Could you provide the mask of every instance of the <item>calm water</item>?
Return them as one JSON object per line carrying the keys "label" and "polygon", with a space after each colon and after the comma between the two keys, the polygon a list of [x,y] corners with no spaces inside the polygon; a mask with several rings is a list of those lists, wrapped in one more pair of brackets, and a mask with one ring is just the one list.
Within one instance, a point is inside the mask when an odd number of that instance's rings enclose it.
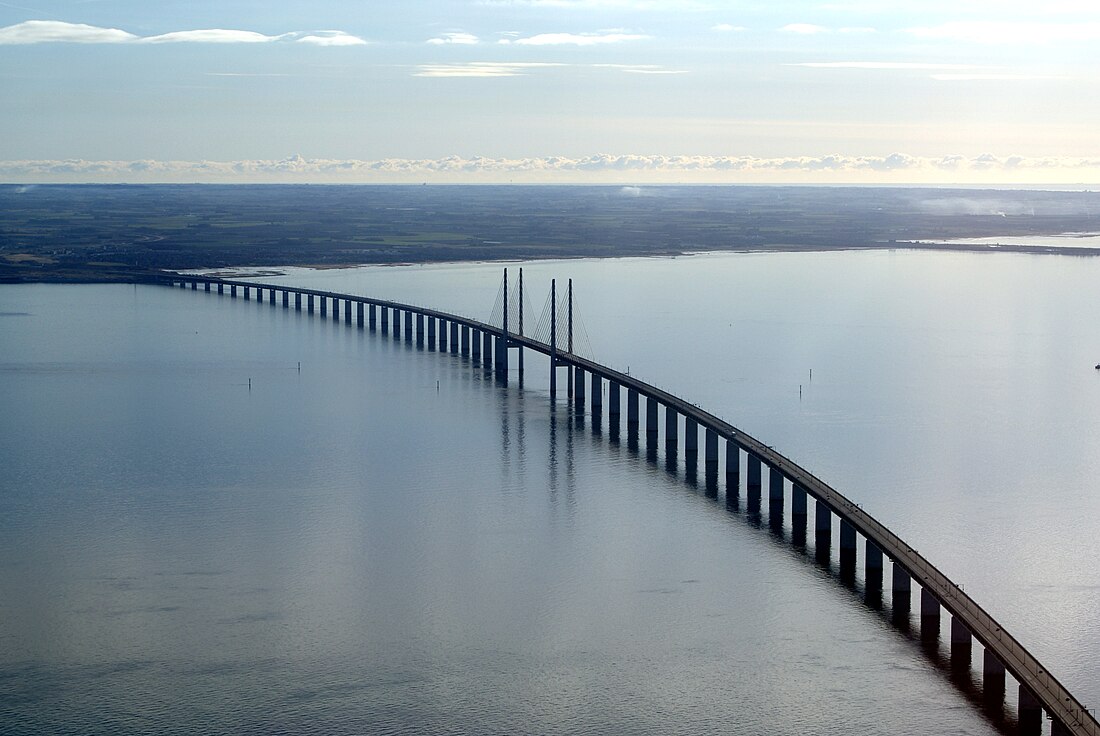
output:
{"label": "calm water", "polygon": [[[424,352],[302,313],[190,291],[116,286],[4,286],[0,292],[0,732],[9,733],[904,733],[996,733],[994,727],[915,643],[796,550],[637,454],[549,405],[541,362],[530,360],[525,389],[494,383],[460,357]],[[1087,703],[1100,700],[1100,574],[1097,570],[1100,450],[1100,325],[1100,262],[1067,258],[898,252],[733,256],[527,264],[524,272],[537,315],[552,275],[573,278],[596,356],[688,397],[794,457],[864,505],[952,575],[1035,651]],[[475,264],[289,273],[293,283],[401,299],[488,317],[501,267]]]}

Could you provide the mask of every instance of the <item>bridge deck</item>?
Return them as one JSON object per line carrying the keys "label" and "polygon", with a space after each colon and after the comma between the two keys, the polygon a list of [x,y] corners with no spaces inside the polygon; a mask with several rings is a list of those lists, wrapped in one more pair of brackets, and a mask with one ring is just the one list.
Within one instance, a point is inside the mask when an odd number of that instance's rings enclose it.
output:
{"label": "bridge deck", "polygon": [[[1100,724],[1085,708],[1028,650],[956,584],[903,540],[845,496],[790,459],[725,421],[693,404],[635,377],[579,356],[558,351],[556,356],[560,362],[571,365],[649,397],[712,430],[781,473],[823,503],[881,550],[923,587],[931,592],[951,615],[962,621],[984,647],[993,652],[1015,679],[1033,692],[1049,715],[1065,726],[1069,733],[1100,736]],[[277,290],[344,300],[422,314],[499,335],[501,328],[471,318],[409,304],[348,294],[280,285],[197,276],[174,276],[172,280],[185,280]],[[510,344],[521,346],[550,356],[552,347],[529,337],[509,334]]]}

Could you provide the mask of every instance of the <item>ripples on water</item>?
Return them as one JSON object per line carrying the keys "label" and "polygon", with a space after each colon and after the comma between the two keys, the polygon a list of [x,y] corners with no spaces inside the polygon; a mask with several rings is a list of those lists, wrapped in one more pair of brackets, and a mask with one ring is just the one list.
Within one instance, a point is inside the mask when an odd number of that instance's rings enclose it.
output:
{"label": "ripples on water", "polygon": [[32,313],[7,331],[0,366],[0,456],[4,468],[0,512],[0,730],[9,733],[714,733],[991,733],[993,729],[913,643],[797,551],[668,472],[576,421],[538,388],[502,387],[461,358],[416,350],[315,317],[226,297],[152,288],[19,286],[0,289],[0,309]]}

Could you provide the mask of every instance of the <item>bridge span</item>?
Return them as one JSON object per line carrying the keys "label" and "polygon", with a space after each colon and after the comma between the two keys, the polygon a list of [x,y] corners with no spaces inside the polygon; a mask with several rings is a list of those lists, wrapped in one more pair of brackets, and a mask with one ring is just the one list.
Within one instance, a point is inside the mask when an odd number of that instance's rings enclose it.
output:
{"label": "bridge span", "polygon": [[[913,584],[919,587],[921,638],[939,640],[942,609],[950,614],[951,665],[971,669],[973,640],[982,645],[982,691],[987,701],[1004,702],[1007,671],[1018,684],[1017,714],[1020,734],[1041,734],[1043,711],[1051,721],[1051,735],[1100,736],[1100,722],[1014,637],[960,587],[903,540],[845,496],[790,459],[709,412],[644,381],[558,346],[556,323],[552,324],[549,343],[508,331],[507,275],[505,281],[503,324],[499,326],[434,309],[368,297],[281,285],[194,275],[167,274],[153,282],[239,297],[268,301],[271,305],[328,316],[330,304],[332,319],[432,349],[469,356],[507,381],[510,350],[519,350],[521,371],[523,348],[549,356],[551,395],[555,393],[559,367],[569,370],[571,399],[581,411],[587,402],[594,422],[603,422],[605,382],[608,426],[616,433],[621,425],[624,392],[628,433],[636,437],[644,425],[648,448],[656,448],[663,410],[666,453],[682,451],[689,466],[694,468],[701,453],[708,494],[716,493],[719,464],[723,460],[727,499],[739,496],[742,486],[740,471],[743,453],[747,475],[744,486],[750,511],[759,511],[765,470],[768,478],[769,524],[783,526],[786,488],[790,488],[792,537],[796,543],[805,542],[810,504],[813,500],[815,555],[827,563],[830,558],[835,516],[838,520],[840,573],[843,579],[854,580],[859,536],[864,540],[864,588],[869,601],[881,601],[884,585],[884,561],[890,563],[890,600],[894,616],[908,621],[914,595]],[[556,296],[550,317],[556,321]],[[640,410],[645,400],[644,423]]]}

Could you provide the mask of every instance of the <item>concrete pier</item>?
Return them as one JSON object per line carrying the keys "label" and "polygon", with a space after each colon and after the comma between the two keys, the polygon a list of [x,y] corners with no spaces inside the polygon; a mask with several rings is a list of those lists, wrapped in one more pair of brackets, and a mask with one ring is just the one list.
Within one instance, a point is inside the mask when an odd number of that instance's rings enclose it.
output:
{"label": "concrete pier", "polygon": [[805,536],[808,518],[808,505],[807,501],[808,495],[804,487],[797,483],[792,483],[792,534],[795,539],[795,543],[801,546],[805,544]]}
{"label": "concrete pier", "polygon": [[211,286],[210,282],[204,282],[204,291],[208,294],[211,290]]}
{"label": "concrete pier", "polygon": [[1042,732],[1042,710],[1041,703],[1033,692],[1025,684],[1019,684],[1019,691],[1018,715],[1019,721],[1019,733],[1023,736],[1039,736]]}
{"label": "concrete pier", "polygon": [[[306,306],[308,314],[313,314],[315,310],[314,299],[314,295],[310,294],[306,297]],[[324,312],[324,307],[322,302],[322,315]]]}
{"label": "concrete pier", "polygon": [[220,283],[218,283],[217,288],[217,293],[220,295],[224,293],[224,285]]}
{"label": "concrete pier", "polygon": [[962,669],[969,669],[972,661],[972,645],[973,639],[971,631],[957,616],[953,616],[951,622],[951,660],[953,668]]}
{"label": "concrete pier", "polygon": [[425,316],[421,313],[417,312],[415,317],[416,325],[416,343],[418,347],[423,347],[425,343]]}
{"label": "concrete pier", "polygon": [[459,329],[460,325],[456,322],[452,321],[450,324],[449,349],[452,354],[458,354],[460,346],[459,343]]}
{"label": "concrete pier", "polygon": [[1006,667],[989,648],[985,648],[983,656],[983,698],[988,702],[1002,703],[1006,690]]}
{"label": "concrete pier", "polygon": [[911,602],[912,594],[911,590],[912,580],[908,573],[895,561],[892,565],[892,605],[895,615],[907,617],[911,610]]}
{"label": "concrete pier", "polygon": [[674,457],[678,450],[678,432],[679,416],[673,407],[665,406],[665,447],[666,455]]}
{"label": "concrete pier", "polygon": [[[322,295],[319,299],[319,313],[322,318],[327,317],[328,309],[328,299]],[[313,295],[309,295],[309,300],[312,301]]]}
{"label": "concrete pier", "polygon": [[591,411],[594,416],[598,415],[602,413],[603,401],[602,393],[603,389],[603,385],[602,378],[596,374],[592,374],[590,382],[591,384],[590,389]]}
{"label": "concrete pier", "polygon": [[407,309],[404,313],[404,338],[406,343],[411,343],[414,337],[413,322],[414,316],[412,312]]}
{"label": "concrete pier", "polygon": [[237,296],[237,286],[235,285],[231,285],[230,288],[230,294],[231,298],[236,298]]}
{"label": "concrete pier", "polygon": [[769,515],[776,518],[782,519],[784,512],[784,478],[779,469],[770,465],[768,466],[769,484]]}
{"label": "concrete pier", "polygon": [[735,499],[739,497],[740,493],[740,447],[731,440],[727,440],[726,445],[726,487],[727,501],[732,498]]}
{"label": "concrete pier", "polygon": [[429,350],[435,350],[437,339],[437,318],[428,316],[427,319],[427,346]]}
{"label": "concrete pier", "polygon": [[883,580],[883,554],[880,547],[870,540],[866,540],[865,549],[865,587],[868,600],[881,600],[881,595]]}
{"label": "concrete pier", "polygon": [[574,407],[578,413],[582,411],[585,403],[585,374],[582,368],[575,366],[572,368],[574,392],[573,391]]}
{"label": "concrete pier", "polygon": [[618,427],[620,420],[621,385],[614,381],[609,381],[608,396],[609,401],[608,406],[609,421],[611,425]]}
{"label": "concrete pier", "polygon": [[693,418],[685,416],[684,425],[684,444],[685,454],[690,457],[697,457],[699,446],[699,439],[698,422]]}
{"label": "concrete pier", "polygon": [[[269,305],[274,306],[276,305],[276,289],[269,289]],[[209,290],[209,284],[207,284],[207,290]]]}
{"label": "concrete pier", "polygon": [[921,638],[926,641],[933,641],[939,638],[941,623],[941,606],[939,601],[927,588],[922,586],[920,598],[921,602],[920,612],[921,622]]}
{"label": "concrete pier", "polygon": [[630,388],[627,393],[627,421],[628,431],[637,432],[639,424],[639,395],[636,389]]}
{"label": "concrete pier", "polygon": [[750,451],[747,455],[747,477],[746,481],[747,497],[747,508],[750,513],[760,513],[762,482],[761,461],[759,457]]}
{"label": "concrete pier", "polygon": [[381,306],[379,318],[380,320],[381,334],[386,335],[389,331],[389,309],[385,306]]}
{"label": "concrete pier", "polygon": [[483,332],[482,358],[483,364],[487,367],[493,365],[493,334],[487,331]]}
{"label": "concrete pier", "polygon": [[364,329],[365,305],[363,302],[357,302],[356,314],[357,324],[358,329]]}
{"label": "concrete pier", "polygon": [[705,466],[705,470],[707,474],[717,474],[719,460],[718,441],[718,435],[713,429],[708,427],[705,431],[705,444],[704,448]]}
{"label": "concrete pier", "polygon": [[295,305],[295,310],[300,312],[302,307],[301,293],[295,291],[295,299],[294,297]]}
{"label": "concrete pier", "polygon": [[447,352],[448,336],[448,322],[440,317],[438,324],[438,350],[441,352]]}
{"label": "concrete pier", "polygon": [[395,308],[392,311],[392,322],[393,340],[399,340],[401,336],[401,311]]}
{"label": "concrete pier", "polygon": [[832,513],[827,504],[820,499],[816,499],[815,506],[815,556],[821,562],[827,563],[830,558],[832,527]]}
{"label": "concrete pier", "polygon": [[352,302],[349,300],[344,300],[344,322],[348,325],[352,324]]}
{"label": "concrete pier", "polygon": [[368,304],[368,327],[371,332],[377,331],[377,305],[373,304]]}
{"label": "concrete pier", "polygon": [[285,290],[282,293],[282,305],[284,309],[289,309],[289,292]]}
{"label": "concrete pier", "polygon": [[845,519],[840,518],[840,547],[839,554],[841,577],[847,582],[854,580],[855,575],[857,551],[857,534],[854,526]]}
{"label": "concrete pier", "polygon": [[659,402],[651,396],[646,396],[646,422],[645,426],[647,443],[651,448],[656,446],[659,431],[658,426],[658,420]]}
{"label": "concrete pier", "polygon": [[243,288],[243,297],[245,301],[251,300],[250,299],[250,288],[246,286],[244,287]]}
{"label": "concrete pier", "polygon": [[465,325],[461,326],[460,347],[460,353],[464,356],[470,356],[470,327]]}
{"label": "concrete pier", "polygon": [[481,362],[482,344],[482,331],[475,329],[471,331],[470,345],[471,347],[471,356],[475,362]]}

